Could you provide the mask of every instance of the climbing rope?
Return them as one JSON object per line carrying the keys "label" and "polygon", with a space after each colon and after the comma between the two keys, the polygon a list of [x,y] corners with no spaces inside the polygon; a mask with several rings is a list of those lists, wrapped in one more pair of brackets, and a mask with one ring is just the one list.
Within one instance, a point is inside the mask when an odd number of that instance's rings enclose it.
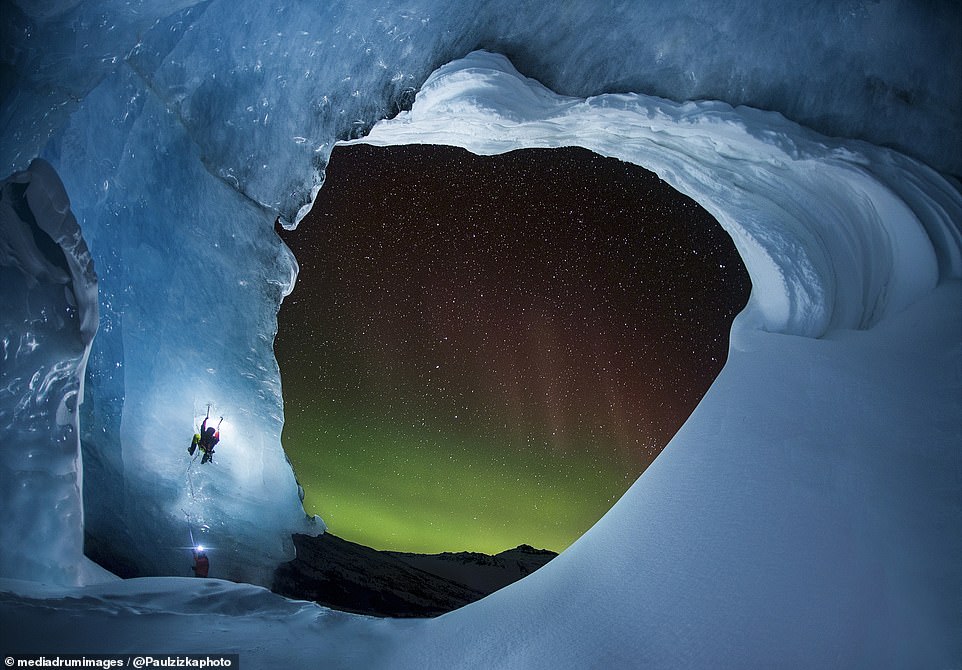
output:
{"label": "climbing rope", "polygon": [[195,493],[191,473],[191,468],[193,464],[197,457],[196,452],[195,454],[188,463],[186,471],[186,476],[188,481],[189,487],[190,496],[193,502],[195,499]]}
{"label": "climbing rope", "polygon": [[192,529],[190,515],[188,511],[182,509],[185,515],[187,522],[187,526],[190,539],[191,547],[196,548],[196,544],[192,533]]}
{"label": "climbing rope", "polygon": [[[185,475],[188,483],[189,493],[192,505],[196,504],[197,498],[192,476],[192,468],[193,464],[201,453],[209,454],[213,454],[213,447],[211,444],[209,451],[205,451],[198,446],[190,458],[186,466]],[[187,509],[181,509],[185,515],[187,526],[192,548],[196,551],[197,547],[192,530],[192,522],[190,514]],[[194,423],[198,415],[196,411],[196,399],[192,400],[192,424]],[[209,420],[212,406],[212,403],[208,403],[205,421]],[[224,419],[221,416],[216,429],[219,435],[220,427]],[[201,432],[200,427],[194,425],[195,435]],[[212,463],[212,459],[208,459]]]}

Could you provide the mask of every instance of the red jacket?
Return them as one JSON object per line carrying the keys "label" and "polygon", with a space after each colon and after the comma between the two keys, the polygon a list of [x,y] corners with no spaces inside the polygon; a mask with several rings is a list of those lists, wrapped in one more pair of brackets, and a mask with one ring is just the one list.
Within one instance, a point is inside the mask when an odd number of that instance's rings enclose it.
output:
{"label": "red jacket", "polygon": [[195,551],[194,554],[195,563],[192,569],[196,577],[207,577],[209,572],[209,560],[206,554]]}

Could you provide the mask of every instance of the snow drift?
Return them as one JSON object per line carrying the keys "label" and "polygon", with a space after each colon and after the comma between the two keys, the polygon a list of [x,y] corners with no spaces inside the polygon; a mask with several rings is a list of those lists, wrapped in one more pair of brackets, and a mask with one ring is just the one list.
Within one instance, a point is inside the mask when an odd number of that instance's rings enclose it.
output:
{"label": "snow drift", "polygon": [[[0,547],[2,572],[6,593],[0,613],[13,650],[36,650],[40,625],[84,618],[60,640],[64,649],[97,651],[132,650],[146,638],[161,650],[235,649],[264,665],[281,649],[291,663],[362,667],[540,667],[949,666],[962,655],[960,457],[962,204],[957,183],[939,173],[960,173],[960,20],[952,3],[823,3],[796,8],[750,4],[656,3],[637,9],[585,5],[412,3],[402,8],[339,5],[245,6],[215,1],[136,7],[78,2],[23,3],[10,11],[0,157],[12,173],[39,153],[59,171],[98,272],[100,328],[90,351],[81,426],[88,551],[127,575],[187,573],[185,510],[211,541],[214,574],[264,583],[273,566],[291,556],[290,533],[322,529],[306,518],[280,444],[282,393],[271,349],[277,305],[293,284],[297,265],[271,230],[275,216],[293,224],[316,193],[333,140],[366,134],[371,142],[443,141],[486,154],[519,147],[576,144],[648,167],[711,211],[731,234],[753,279],[752,300],[733,326],[729,362],[703,402],[658,460],[600,522],[547,568],[485,600],[436,620],[402,625],[336,616],[306,604],[278,625],[282,605],[258,589],[155,579],[69,590],[42,588],[36,582],[76,583],[78,461],[52,437],[5,432],[5,483],[25,476],[29,467],[10,454],[33,444],[45,454],[38,486],[5,501],[4,512],[26,529],[32,507],[71,532],[41,533],[39,568],[21,572],[15,543]],[[186,445],[208,401],[229,418],[217,468],[187,471]],[[33,369],[84,356],[75,334],[68,349],[41,348]],[[217,609],[233,616],[201,634],[183,614]],[[4,274],[5,303],[30,277],[19,269]],[[51,486],[74,490],[72,504],[51,513]],[[20,340],[29,317],[13,312],[9,341]],[[57,408],[79,381],[72,362],[64,391],[50,401]],[[46,311],[61,309],[52,289]]]}

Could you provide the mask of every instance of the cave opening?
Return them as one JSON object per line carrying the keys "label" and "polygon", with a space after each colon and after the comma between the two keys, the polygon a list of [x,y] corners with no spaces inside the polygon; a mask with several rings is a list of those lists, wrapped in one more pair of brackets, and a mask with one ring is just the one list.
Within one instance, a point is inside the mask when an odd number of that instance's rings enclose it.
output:
{"label": "cave opening", "polygon": [[707,211],[644,168],[580,148],[525,149],[483,157],[459,148],[429,145],[371,146],[336,146],[312,210],[294,232],[277,229],[301,265],[297,284],[280,309],[275,350],[281,372],[285,406],[284,448],[305,491],[305,509],[324,518],[333,534],[377,549],[415,552],[472,551],[494,553],[523,544],[561,552],[599,519],[656,457],[693,410],[725,363],[731,321],[747,302],[752,282],[729,236]]}

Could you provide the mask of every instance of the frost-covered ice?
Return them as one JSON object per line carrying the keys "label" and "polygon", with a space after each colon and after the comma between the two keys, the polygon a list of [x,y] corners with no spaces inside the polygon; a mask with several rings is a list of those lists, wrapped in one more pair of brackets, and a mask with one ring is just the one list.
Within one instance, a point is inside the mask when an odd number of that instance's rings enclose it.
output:
{"label": "frost-covered ice", "polygon": [[[271,349],[277,305],[292,285],[297,265],[271,230],[275,216],[293,223],[316,191],[334,140],[356,136],[418,95],[411,109],[375,126],[365,142],[445,142],[487,154],[521,147],[575,144],[646,166],[709,209],[731,234],[753,278],[753,298],[733,326],[730,359],[709,393],[667,449],[601,521],[546,569],[465,609],[428,622],[375,621],[281,600],[256,587],[162,577],[89,586],[80,555],[77,458],[69,411],[86,345],[82,329],[43,318],[66,311],[61,278],[45,282],[26,313],[12,309],[42,270],[19,270],[3,247],[4,353],[4,513],[14,521],[0,548],[3,583],[0,622],[13,651],[36,650],[39,630],[67,628],[62,649],[89,651],[238,649],[256,668],[280,657],[295,666],[370,667],[951,667],[962,655],[962,357],[962,204],[957,183],[938,172],[960,174],[962,19],[952,3],[860,2],[761,7],[756,3],[653,2],[642,11],[583,5],[411,2],[403,8],[317,3],[281,7],[220,1],[130,7],[66,0],[16,4],[3,28],[13,85],[0,110],[2,164],[12,173],[42,154],[61,176],[98,275],[100,328],[92,343],[80,420],[88,552],[131,574],[188,574],[186,516],[212,547],[212,575],[267,583],[273,566],[290,556],[289,532],[323,528],[306,518],[280,444],[281,388]],[[186,446],[208,401],[226,418],[215,466],[187,465]],[[20,402],[8,390],[61,360],[60,388],[32,415],[9,422]],[[52,331],[33,359],[10,357],[12,342],[27,342],[38,319]],[[212,612],[214,626],[204,632],[193,615]],[[27,547],[13,540],[21,530],[37,539]],[[41,467],[24,466],[22,454],[35,454]]]}
{"label": "frost-covered ice", "polygon": [[97,328],[97,285],[90,256],[62,185],[51,165],[42,160],[33,160],[28,169],[0,182],[0,355],[0,498],[5,519],[0,527],[0,574],[6,577],[40,580],[71,586],[101,577],[103,571],[83,557],[83,511],[80,488],[78,407],[83,398],[83,376],[91,341]]}
{"label": "frost-covered ice", "polygon": [[[87,553],[125,576],[190,574],[188,514],[211,548],[212,572],[219,577],[269,585],[275,565],[294,556],[290,532],[320,533],[324,523],[306,518],[293,474],[280,445],[282,414],[280,379],[272,348],[278,302],[292,287],[297,266],[272,229],[273,218],[222,180],[210,174],[184,126],[172,122],[169,110],[138,88],[144,83],[127,68],[119,76],[91,91],[44,153],[61,173],[94,260],[100,289],[100,328],[90,355],[81,425],[83,443]],[[187,447],[209,402],[215,418],[225,416],[225,431],[213,465],[190,464]]]}
{"label": "frost-covered ice", "polygon": [[[455,144],[479,154],[499,153],[523,147],[580,146],[644,166],[699,202],[730,232],[751,276],[754,288],[750,305],[740,319],[765,330],[819,337],[829,329],[869,327],[889,313],[897,312],[934,287],[940,276],[958,277],[961,272],[958,193],[936,173],[896,153],[863,144],[826,139],[777,115],[715,102],[679,103],[638,95],[602,95],[585,100],[556,96],[537,82],[519,74],[503,56],[478,51],[437,71],[425,82],[411,111],[376,126],[361,142],[377,144]],[[935,211],[913,212],[912,203],[925,203]],[[931,240],[948,242],[940,252]]]}

